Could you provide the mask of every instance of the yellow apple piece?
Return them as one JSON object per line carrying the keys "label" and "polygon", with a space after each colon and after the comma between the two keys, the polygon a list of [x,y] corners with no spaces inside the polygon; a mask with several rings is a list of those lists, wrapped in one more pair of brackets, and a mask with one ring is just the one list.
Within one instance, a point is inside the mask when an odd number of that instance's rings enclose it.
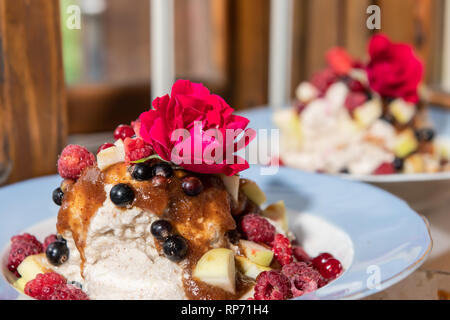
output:
{"label": "yellow apple piece", "polygon": [[259,265],[264,266],[269,266],[273,259],[274,254],[273,251],[263,246],[251,241],[245,240],[240,240],[239,243],[246,257],[251,261]]}
{"label": "yellow apple piece", "polygon": [[240,187],[247,197],[252,201],[259,206],[266,202],[266,196],[265,194],[254,181],[249,180],[245,179],[241,179],[242,182]]}
{"label": "yellow apple piece", "polygon": [[20,278],[14,282],[13,285],[16,289],[22,293],[24,293],[25,285],[26,285],[28,281],[27,280],[23,278]]}
{"label": "yellow apple piece", "polygon": [[284,141],[294,150],[298,150],[302,144],[302,139],[303,133],[302,128],[301,121],[299,116],[294,108],[288,108],[281,110],[274,113],[273,121],[281,130],[283,137],[288,141]]}
{"label": "yellow apple piece", "polygon": [[239,183],[240,179],[239,175],[227,176],[224,174],[220,174],[220,177],[222,180],[226,189],[232,198],[235,202],[238,202],[239,187]]}
{"label": "yellow apple piece", "polygon": [[103,170],[114,164],[122,162],[125,160],[125,156],[117,146],[112,146],[110,147],[100,151],[97,155],[97,164],[100,170]]}
{"label": "yellow apple piece", "polygon": [[18,266],[17,271],[26,282],[33,280],[38,274],[43,273],[53,272],[51,266],[48,262],[46,257],[44,253],[40,254],[34,255],[29,256],[23,260],[21,264]]}
{"label": "yellow apple piece", "polygon": [[286,213],[286,209],[285,204],[283,200],[281,200],[277,202],[270,205],[264,210],[263,209],[262,216],[263,216],[279,223],[285,232],[288,232],[288,223]]}
{"label": "yellow apple piece", "polygon": [[406,157],[407,156],[413,152],[418,148],[418,142],[414,133],[412,129],[406,129],[397,136],[394,147],[394,152],[397,157],[402,158]]}
{"label": "yellow apple piece", "polygon": [[224,248],[217,248],[209,251],[204,254],[197,263],[197,264],[193,272],[194,277],[204,282],[213,286],[218,287],[226,291],[235,294],[235,273],[236,275],[234,255],[232,250]]}
{"label": "yellow apple piece", "polygon": [[420,173],[425,172],[425,162],[423,156],[418,154],[414,154],[405,159],[403,169],[404,173],[411,173],[409,174],[416,173]]}
{"label": "yellow apple piece", "polygon": [[401,124],[405,124],[412,120],[416,112],[416,108],[414,104],[406,102],[406,101],[400,98],[396,99],[389,104],[388,108],[390,113],[396,120],[398,122]]}
{"label": "yellow apple piece", "polygon": [[382,114],[382,106],[381,102],[377,99],[373,99],[366,102],[362,105],[354,110],[354,117],[359,126],[365,128],[369,126],[379,118]]}
{"label": "yellow apple piece", "polygon": [[264,271],[268,271],[272,270],[270,267],[264,266],[259,265],[242,256],[236,256],[235,258],[238,269],[246,276],[250,278],[255,279],[260,273]]}

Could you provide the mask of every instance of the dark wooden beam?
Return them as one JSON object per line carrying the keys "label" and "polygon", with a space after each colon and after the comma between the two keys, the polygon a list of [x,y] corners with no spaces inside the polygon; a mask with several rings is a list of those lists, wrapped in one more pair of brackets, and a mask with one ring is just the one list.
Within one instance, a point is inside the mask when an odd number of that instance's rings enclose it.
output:
{"label": "dark wooden beam", "polygon": [[66,110],[62,57],[59,0],[0,0],[0,41],[2,50],[0,52],[0,105],[1,125],[6,131],[13,166],[9,182],[15,181],[56,172],[56,166],[57,156],[65,144],[67,127]]}

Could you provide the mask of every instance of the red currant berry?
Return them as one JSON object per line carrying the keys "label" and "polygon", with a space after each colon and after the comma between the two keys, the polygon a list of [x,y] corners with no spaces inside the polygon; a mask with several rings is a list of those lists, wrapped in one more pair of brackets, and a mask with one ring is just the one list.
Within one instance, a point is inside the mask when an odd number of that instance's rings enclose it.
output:
{"label": "red currant berry", "polygon": [[114,144],[110,143],[106,143],[102,144],[99,148],[98,147],[97,154],[101,152],[100,151],[107,149],[114,146]]}
{"label": "red currant berry", "polygon": [[134,136],[135,134],[134,130],[131,126],[127,125],[120,125],[115,129],[114,134],[114,139],[118,140],[119,139],[126,140],[124,139],[128,137],[130,138]]}
{"label": "red currant berry", "polygon": [[328,260],[318,269],[321,275],[326,279],[330,280],[334,279],[341,273],[343,268],[341,264],[337,259],[331,258]]}

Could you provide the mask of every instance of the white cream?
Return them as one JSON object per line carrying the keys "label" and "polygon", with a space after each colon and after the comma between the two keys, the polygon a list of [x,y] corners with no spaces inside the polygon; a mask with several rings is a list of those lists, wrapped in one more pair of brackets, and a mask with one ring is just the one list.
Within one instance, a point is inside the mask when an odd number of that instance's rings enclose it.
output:
{"label": "white cream", "polygon": [[[384,162],[391,162],[395,159],[392,150],[395,139],[395,132],[393,128],[382,120],[377,120],[365,129],[359,127],[352,119],[342,103],[340,88],[336,87],[333,94],[313,101],[303,110],[297,123],[287,121],[288,112],[284,111],[275,116],[275,121],[281,129],[280,155],[286,165],[309,171],[321,171],[333,173],[337,173],[345,167],[353,174],[370,174]],[[334,96],[334,101],[330,100],[330,96]],[[373,142],[375,138],[379,143]],[[288,127],[293,125],[297,128]],[[339,96],[338,100],[335,96]]]}
{"label": "white cream", "polygon": [[[154,238],[150,232],[150,225],[158,217],[152,213],[134,207],[130,209],[120,210],[112,203],[108,196],[103,205],[91,219],[86,238],[84,271],[82,278],[80,272],[80,256],[70,233],[63,235],[68,242],[70,250],[70,257],[68,261],[56,270],[70,280],[77,281],[81,283],[91,299],[186,299],[182,281],[182,267],[159,254],[155,247]],[[105,189],[107,196],[113,185],[106,185]]]}

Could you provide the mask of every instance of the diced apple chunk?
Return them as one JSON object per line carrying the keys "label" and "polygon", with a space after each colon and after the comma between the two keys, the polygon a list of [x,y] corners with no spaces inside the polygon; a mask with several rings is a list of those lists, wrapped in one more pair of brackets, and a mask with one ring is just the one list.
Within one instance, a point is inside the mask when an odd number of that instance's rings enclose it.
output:
{"label": "diced apple chunk", "polygon": [[103,170],[114,164],[122,162],[125,160],[125,155],[123,151],[124,150],[121,150],[120,146],[112,146],[112,147],[105,149],[101,151],[97,154],[97,164],[100,170]]}
{"label": "diced apple chunk", "polygon": [[194,277],[204,282],[213,286],[218,287],[226,291],[234,294],[235,292],[236,273],[235,266],[234,254],[232,250],[224,248],[216,248],[205,253],[198,262],[193,272]]}
{"label": "diced apple chunk", "polygon": [[396,99],[390,103],[388,107],[389,111],[396,120],[398,122],[401,124],[405,124],[409,122],[414,116],[416,112],[416,108],[414,104],[406,102],[405,100],[398,98],[400,99]]}
{"label": "diced apple chunk", "polygon": [[288,223],[286,213],[286,209],[285,204],[283,200],[281,200],[268,206],[262,213],[263,216],[272,220],[280,224],[284,231],[288,233]]}
{"label": "diced apple chunk", "polygon": [[361,127],[365,128],[369,126],[379,118],[382,114],[382,106],[381,102],[377,99],[373,99],[368,101],[361,106],[355,109],[354,113],[354,117],[356,121]]}
{"label": "diced apple chunk", "polygon": [[303,133],[301,121],[299,116],[294,108],[281,109],[281,110],[274,113],[273,121],[281,130],[282,134],[286,141],[284,141],[291,149],[296,150],[300,149],[302,144],[302,139]]}
{"label": "diced apple chunk", "polygon": [[317,88],[313,86],[310,82],[305,81],[300,84],[297,88],[295,93],[298,100],[302,102],[306,103],[316,98],[319,94],[319,92]]}
{"label": "diced apple chunk", "polygon": [[245,179],[241,185],[242,186],[240,186],[242,190],[249,199],[259,206],[266,202],[266,196],[265,194],[254,181],[249,180]]}
{"label": "diced apple chunk", "polygon": [[232,198],[237,204],[238,201],[239,187],[239,183],[240,179],[239,175],[227,176],[223,174],[220,174],[220,178],[221,178],[224,184],[226,189]]}
{"label": "diced apple chunk", "polygon": [[245,240],[240,240],[240,245],[246,257],[251,261],[259,265],[264,266],[269,266],[272,261],[274,255],[273,251],[263,246],[251,241]]}
{"label": "diced apple chunk", "polygon": [[404,173],[409,173],[409,174],[426,172],[425,171],[425,162],[423,156],[419,154],[415,154],[405,159],[404,164]]}
{"label": "diced apple chunk", "polygon": [[24,292],[25,286],[28,281],[24,278],[18,278],[13,284],[13,285],[16,289],[22,293]]}
{"label": "diced apple chunk", "polygon": [[22,279],[27,282],[33,280],[37,274],[51,272],[52,270],[51,266],[48,262],[46,257],[44,253],[40,254],[32,255],[24,259],[17,269],[18,273],[21,275]]}
{"label": "diced apple chunk", "polygon": [[253,279],[256,279],[259,274],[264,271],[267,271],[272,270],[270,267],[264,266],[259,265],[242,256],[236,256],[236,263],[239,270],[246,276]]}
{"label": "diced apple chunk", "polygon": [[398,135],[395,142],[394,151],[397,157],[402,158],[406,157],[407,156],[413,152],[418,148],[418,142],[414,133],[412,129],[406,129]]}

